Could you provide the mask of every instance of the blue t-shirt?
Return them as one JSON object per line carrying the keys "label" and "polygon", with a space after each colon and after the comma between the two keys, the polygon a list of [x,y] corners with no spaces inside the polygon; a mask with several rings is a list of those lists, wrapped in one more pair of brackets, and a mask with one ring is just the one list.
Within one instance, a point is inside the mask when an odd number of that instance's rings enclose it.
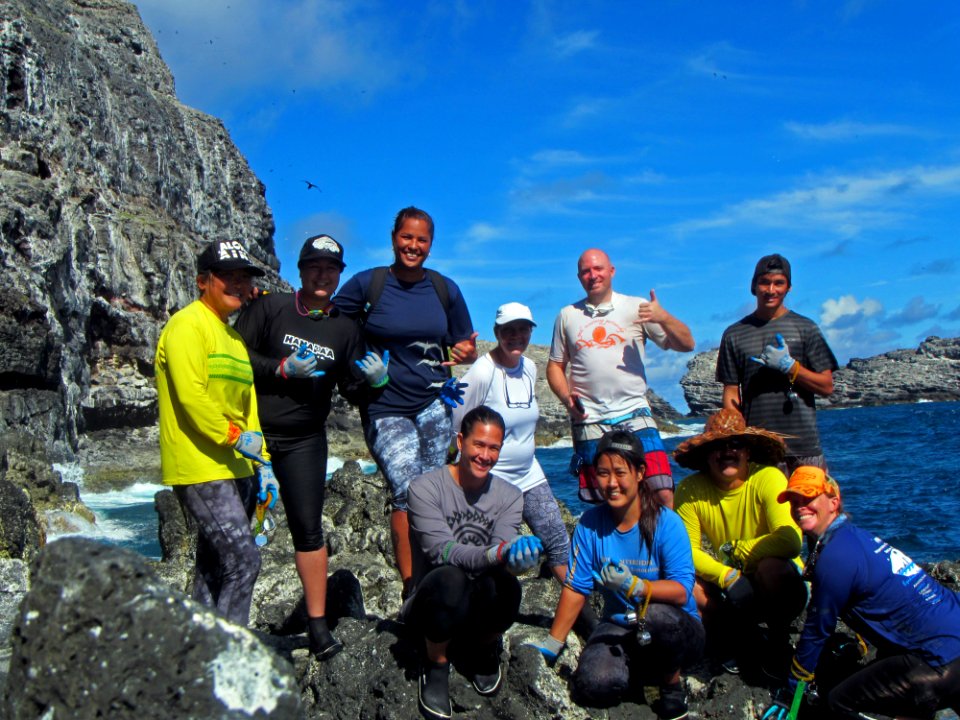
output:
{"label": "blue t-shirt", "polygon": [[[368,348],[382,354],[386,349],[390,352],[389,372],[390,380],[382,394],[364,409],[366,417],[414,416],[438,398],[440,388],[449,376],[442,363],[448,359],[443,356],[443,347],[468,338],[473,334],[472,322],[460,290],[453,281],[445,277],[449,296],[449,309],[446,314],[432,282],[427,276],[414,283],[401,282],[388,272],[381,295],[369,315],[363,328],[364,337]],[[374,269],[368,269],[357,274],[346,282],[334,299],[334,303],[343,313],[355,317],[362,313]]]}
{"label": "blue t-shirt", "polygon": [[[672,580],[681,584],[687,592],[687,600],[681,608],[699,621],[693,591],[695,574],[690,541],[683,522],[673,510],[662,508],[655,528],[652,551],[646,546],[637,524],[624,533],[616,529],[616,521],[605,504],[591,508],[583,513],[573,534],[572,546],[565,585],[582,595],[589,595],[594,589],[593,571],[599,573],[602,566],[611,560],[624,562],[632,573],[645,580]],[[604,619],[616,613],[634,609],[623,597],[602,587],[604,599]]]}
{"label": "blue t-shirt", "polygon": [[805,625],[798,644],[795,662],[810,672],[814,672],[825,641],[835,630],[838,617],[880,650],[907,651],[914,653],[934,667],[945,665],[960,657],[960,596],[936,582],[907,556],[878,538],[858,528],[842,516],[827,531],[813,565],[812,594]]}

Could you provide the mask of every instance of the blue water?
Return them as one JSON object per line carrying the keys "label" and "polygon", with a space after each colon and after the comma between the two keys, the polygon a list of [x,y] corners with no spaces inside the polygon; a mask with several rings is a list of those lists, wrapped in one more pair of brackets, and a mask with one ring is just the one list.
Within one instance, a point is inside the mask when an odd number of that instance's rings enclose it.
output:
{"label": "blue water", "polygon": [[[918,561],[960,560],[960,474],[947,464],[956,461],[960,448],[960,403],[930,403],[823,411],[817,415],[827,461],[842,490],[845,509],[858,525],[881,537]],[[97,511],[98,536],[156,559],[160,554],[152,495],[160,487],[138,484],[125,491],[83,498]],[[576,515],[588,507],[578,500],[576,480],[568,474],[570,447],[539,448],[537,455],[556,496]],[[686,437],[703,430],[703,421],[682,421],[683,432],[679,436],[664,438],[669,452]],[[679,481],[690,472],[674,465],[675,476]]]}
{"label": "blue water", "polygon": [[[818,412],[818,421],[823,447],[831,473],[840,485],[845,510],[857,525],[877,535],[918,561],[960,560],[960,471],[955,470],[960,448],[960,402],[856,408]],[[578,500],[576,480],[568,473],[571,448],[546,448],[537,451],[537,456],[549,480],[554,493],[577,515],[589,506]],[[669,453],[691,433],[702,432],[703,421],[681,421],[688,433],[664,440]],[[674,477],[679,481],[691,472],[673,464]]]}

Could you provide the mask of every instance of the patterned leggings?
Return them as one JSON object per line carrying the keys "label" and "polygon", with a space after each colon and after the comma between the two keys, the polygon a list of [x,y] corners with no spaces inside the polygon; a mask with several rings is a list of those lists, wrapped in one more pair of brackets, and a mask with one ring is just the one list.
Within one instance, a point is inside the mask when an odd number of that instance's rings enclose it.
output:
{"label": "patterned leggings", "polygon": [[181,503],[195,518],[199,526],[193,598],[204,605],[217,608],[228,620],[245,627],[248,623],[254,585],[260,571],[261,559],[250,530],[250,519],[255,507],[258,484],[254,476],[243,478],[175,486],[174,490]]}
{"label": "patterned leggings", "polygon": [[420,475],[443,465],[453,436],[451,412],[441,400],[438,398],[414,417],[392,416],[377,418],[369,422],[365,428],[365,435],[368,447],[374,459],[388,482],[394,510],[407,511],[407,492],[410,482]]}

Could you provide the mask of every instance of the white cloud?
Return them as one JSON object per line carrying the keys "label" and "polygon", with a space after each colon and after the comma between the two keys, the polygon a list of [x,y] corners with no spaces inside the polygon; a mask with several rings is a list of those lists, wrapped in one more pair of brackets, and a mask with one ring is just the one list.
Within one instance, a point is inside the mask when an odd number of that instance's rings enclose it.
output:
{"label": "white cloud", "polygon": [[594,47],[596,39],[599,35],[599,31],[576,31],[554,39],[554,51],[561,57],[565,58]]}
{"label": "white cloud", "polygon": [[886,123],[879,123],[873,124],[851,121],[840,120],[821,124],[811,124],[795,122],[787,122],[784,127],[791,133],[803,139],[819,141],[840,141],[892,136],[915,136],[924,134],[919,130],[909,126]]}
{"label": "white cloud", "polygon": [[938,167],[918,166],[860,175],[836,175],[819,178],[806,186],[761,198],[750,199],[727,207],[714,216],[682,222],[673,227],[680,233],[696,233],[723,227],[750,225],[761,227],[828,230],[845,237],[856,235],[865,228],[880,227],[898,224],[910,215],[919,200],[960,195],[960,164]]}
{"label": "white cloud", "polygon": [[853,295],[845,295],[835,299],[827,299],[822,305],[820,320],[821,325],[825,328],[848,325],[852,319],[866,318],[875,316],[882,312],[883,308],[880,302],[871,298],[867,298],[862,302],[857,301]]}
{"label": "white cloud", "polygon": [[136,0],[137,8],[159,42],[164,58],[173,69],[179,94],[192,105],[212,94],[243,103],[255,91],[266,89],[292,92],[350,87],[359,93],[379,90],[394,80],[402,65],[391,52],[394,30],[374,19],[378,14],[367,12],[369,3],[346,3],[335,0],[286,0],[266,3],[255,0],[232,0],[225,2],[186,0]]}

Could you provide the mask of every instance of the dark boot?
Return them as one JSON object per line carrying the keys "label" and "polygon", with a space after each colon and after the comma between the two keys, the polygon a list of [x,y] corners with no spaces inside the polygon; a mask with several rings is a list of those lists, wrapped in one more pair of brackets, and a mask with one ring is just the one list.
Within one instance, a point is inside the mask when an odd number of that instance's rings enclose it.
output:
{"label": "dark boot", "polygon": [[450,666],[449,662],[435,663],[425,659],[422,666],[419,681],[419,706],[424,715],[428,718],[443,720],[452,717],[452,708],[449,696],[449,680]]}
{"label": "dark boot", "polygon": [[473,671],[472,684],[478,693],[485,696],[495,694],[501,685],[502,677],[500,662],[500,639],[492,643],[479,647],[473,661]]}
{"label": "dark boot", "polygon": [[318,618],[310,618],[308,622],[308,630],[311,653],[320,661],[328,660],[338,653],[343,649],[343,644],[332,635],[329,631],[325,617]]}

